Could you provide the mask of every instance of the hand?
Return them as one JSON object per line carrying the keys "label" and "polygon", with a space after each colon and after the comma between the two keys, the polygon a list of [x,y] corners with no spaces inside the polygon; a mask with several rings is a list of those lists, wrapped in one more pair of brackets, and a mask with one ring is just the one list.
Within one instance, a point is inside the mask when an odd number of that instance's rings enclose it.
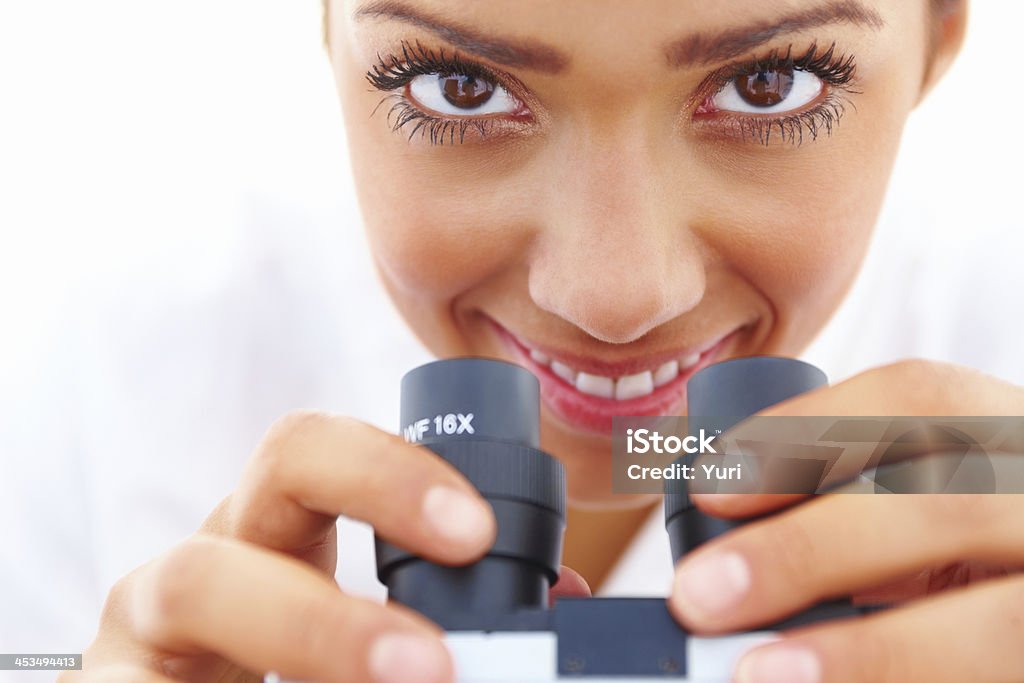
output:
{"label": "hand", "polygon": [[286,678],[321,681],[441,682],[453,679],[452,664],[437,627],[409,609],[345,596],[335,582],[337,515],[368,521],[382,537],[415,553],[442,563],[465,563],[480,557],[495,540],[495,523],[490,507],[456,470],[430,452],[351,419],[314,413],[297,413],[275,423],[248,464],[238,488],[221,503],[192,538],[119,580],[106,600],[97,637],[85,653],[83,671],[65,674],[61,683],[92,681],[166,682],[171,681],[261,681],[264,671],[275,670]]}
{"label": "hand", "polygon": [[[909,603],[865,618],[796,629],[775,643],[751,651],[737,665],[737,683],[1014,683],[1024,681],[1024,575],[1016,573],[1024,566],[1024,496],[1002,495],[824,495],[714,540],[679,562],[669,609],[687,628],[704,633],[722,633],[772,623],[824,599],[853,594],[857,600]],[[936,415],[1024,415],[1024,389],[965,368],[922,361],[908,361],[866,372],[841,384],[806,394],[761,413],[765,415]],[[792,504],[794,495],[707,495],[694,498],[703,511],[721,517],[748,517]]]}

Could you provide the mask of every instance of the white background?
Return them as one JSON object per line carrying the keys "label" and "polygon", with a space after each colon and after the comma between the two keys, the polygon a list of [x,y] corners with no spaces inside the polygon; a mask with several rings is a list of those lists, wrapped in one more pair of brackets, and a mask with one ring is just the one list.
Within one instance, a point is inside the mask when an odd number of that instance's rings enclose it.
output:
{"label": "white background", "polygon": [[[272,419],[288,408],[311,405],[352,413],[393,429],[397,380],[422,355],[373,283],[350,185],[341,120],[320,38],[319,0],[0,0],[0,601],[0,650],[81,650],[94,628],[100,600],[115,579],[189,532],[232,486],[249,449]],[[1024,243],[1019,162],[1024,157],[1023,96],[1018,67],[1024,4],[1010,0],[976,0],[966,49],[958,64],[909,123],[880,235],[890,242],[919,247],[929,278],[897,272],[877,249],[849,302],[809,355],[841,375],[902,350],[971,363],[1024,383],[1024,363],[1003,364],[1024,330],[1019,284]],[[878,301],[911,301],[906,309],[891,305],[868,327]],[[361,556],[340,570],[366,573],[370,559]],[[340,348],[352,363],[338,368]]]}

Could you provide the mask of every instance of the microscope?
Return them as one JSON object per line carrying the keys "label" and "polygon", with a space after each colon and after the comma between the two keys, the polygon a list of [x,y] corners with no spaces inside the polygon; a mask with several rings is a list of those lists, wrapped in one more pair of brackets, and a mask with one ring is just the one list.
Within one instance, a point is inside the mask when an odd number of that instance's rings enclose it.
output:
{"label": "microscope", "polygon": [[[597,683],[638,683],[655,679],[699,683],[728,683],[739,656],[753,647],[773,640],[779,630],[823,620],[854,616],[862,612],[847,601],[828,602],[762,630],[719,637],[702,637],[689,633],[671,618],[664,598],[560,598],[549,608],[549,588],[557,582],[566,516],[565,472],[560,462],[540,449],[539,385],[532,373],[514,364],[479,358],[463,358],[433,362],[410,371],[402,381],[401,422],[405,440],[426,447],[459,470],[492,506],[497,522],[497,538],[491,550],[475,564],[455,567],[434,564],[376,538],[378,576],[392,600],[415,609],[444,628],[460,683],[543,683],[581,679]],[[772,405],[828,383],[824,373],[805,362],[779,357],[755,357],[730,360],[706,367],[689,379],[687,403],[692,434],[699,428],[722,431]],[[665,482],[665,519],[673,563],[698,546],[744,523],[705,516],[690,500],[685,479]]]}

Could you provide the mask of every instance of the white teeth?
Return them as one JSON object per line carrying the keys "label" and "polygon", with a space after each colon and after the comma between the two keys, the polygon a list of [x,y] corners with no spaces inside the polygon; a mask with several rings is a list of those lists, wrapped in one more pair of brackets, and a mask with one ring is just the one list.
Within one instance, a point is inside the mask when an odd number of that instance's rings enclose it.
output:
{"label": "white teeth", "polygon": [[568,383],[574,385],[576,384],[576,372],[569,367],[557,361],[553,361],[550,366],[553,373]]}
{"label": "white teeth", "polygon": [[672,360],[663,364],[653,371],[645,371],[631,375],[614,378],[579,372],[567,365],[551,358],[542,352],[530,349],[530,357],[540,365],[550,367],[551,372],[582,393],[608,399],[627,400],[649,395],[657,388],[666,385],[679,377],[680,373],[697,365],[702,357],[700,353],[693,353],[679,360]]}
{"label": "white teeth", "polygon": [[615,382],[612,378],[589,374],[581,371],[577,376],[575,385],[577,390],[583,393],[609,399],[613,397],[615,389]]}
{"label": "white teeth", "polygon": [[618,400],[625,400],[647,395],[651,394],[654,389],[654,383],[652,374],[649,370],[640,373],[618,378],[615,382],[615,398]]}
{"label": "white teeth", "polygon": [[681,359],[679,362],[681,369],[687,369],[696,365],[700,361],[701,355],[700,353],[693,353]]}
{"label": "white teeth", "polygon": [[670,382],[678,377],[679,371],[679,363],[674,360],[662,364],[655,372],[653,376],[653,383],[655,387],[659,387]]}

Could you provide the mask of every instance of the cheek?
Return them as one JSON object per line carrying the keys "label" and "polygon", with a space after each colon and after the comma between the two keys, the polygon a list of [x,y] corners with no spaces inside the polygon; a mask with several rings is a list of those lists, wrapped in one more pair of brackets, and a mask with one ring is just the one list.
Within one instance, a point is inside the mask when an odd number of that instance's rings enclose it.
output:
{"label": "cheek", "polygon": [[[898,148],[904,122],[914,102],[908,74],[896,74],[890,79],[878,79],[856,100],[857,110],[850,106],[834,135],[791,150],[750,150],[730,164],[729,179],[720,185],[731,198],[722,207],[723,214],[717,227],[704,231],[730,265],[770,301],[776,316],[775,341],[781,349],[799,349],[825,324],[854,281],[871,240]],[[893,97],[894,91],[905,92],[905,96]]]}
{"label": "cheek", "polygon": [[801,146],[770,148],[750,146],[718,161],[718,185],[728,199],[720,208],[721,249],[733,267],[769,301],[775,315],[773,334],[764,352],[799,352],[828,321],[855,280],[870,245],[906,121],[919,96],[924,50],[920,42],[920,27],[908,20],[901,40],[878,40],[860,61],[855,92],[837,94],[845,112],[831,134],[805,140]]}
{"label": "cheek", "polygon": [[374,179],[365,177],[360,191],[369,241],[377,263],[393,287],[418,298],[435,301],[450,300],[495,276],[516,260],[528,231],[518,227],[515,221],[503,216],[501,206],[492,199],[496,194],[456,188],[443,190],[452,183],[419,174],[414,184],[397,188],[373,186]]}
{"label": "cheek", "polygon": [[770,218],[755,219],[758,229],[749,235],[737,234],[729,251],[731,266],[747,280],[769,303],[773,310],[776,342],[795,348],[806,342],[825,322],[839,304],[855,277],[870,239],[874,221],[873,204],[845,203],[831,199],[824,202],[799,193],[788,201],[778,200],[780,205]]}
{"label": "cheek", "polygon": [[433,147],[419,139],[411,143],[402,135],[393,133],[382,119],[383,111],[369,117],[381,96],[367,91],[361,84],[341,84],[348,128],[349,154],[366,232],[375,260],[393,293],[442,304],[504,270],[520,256],[529,238],[525,218],[516,214],[510,183],[498,172],[479,167],[479,156],[450,146]]}

